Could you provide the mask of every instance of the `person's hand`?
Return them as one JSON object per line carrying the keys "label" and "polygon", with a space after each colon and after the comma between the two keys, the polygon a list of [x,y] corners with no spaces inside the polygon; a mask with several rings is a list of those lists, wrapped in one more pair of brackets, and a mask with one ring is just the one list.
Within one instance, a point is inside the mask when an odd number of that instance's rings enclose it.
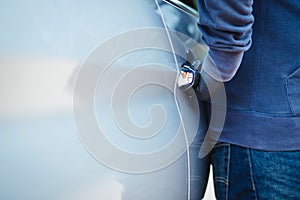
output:
{"label": "person's hand", "polygon": [[[200,100],[209,102],[211,101],[211,97],[217,93],[223,85],[223,82],[218,81],[214,79],[203,70],[201,70],[201,65],[197,67],[201,71],[199,72],[194,65],[195,64],[183,63],[181,67],[181,70],[180,75],[178,79],[178,87],[184,90],[188,90],[188,89],[192,88],[196,91],[197,96]],[[195,62],[198,64],[201,62]]]}

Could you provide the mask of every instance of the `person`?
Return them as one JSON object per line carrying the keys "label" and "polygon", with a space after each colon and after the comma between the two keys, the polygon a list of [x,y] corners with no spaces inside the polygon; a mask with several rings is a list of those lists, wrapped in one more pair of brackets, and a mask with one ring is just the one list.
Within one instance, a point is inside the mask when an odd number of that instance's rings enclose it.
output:
{"label": "person", "polygon": [[[178,86],[184,89],[193,87],[201,100],[206,101],[208,106],[212,97],[218,93],[218,87],[225,87],[227,100],[226,107],[226,118],[220,138],[211,138],[218,141],[209,155],[213,167],[215,194],[217,199],[300,199],[300,96],[300,2],[293,0],[261,0],[257,1],[249,0],[198,0],[199,19],[198,24],[199,28],[202,33],[202,38],[209,47],[209,51],[198,70],[186,64],[182,66],[181,81]],[[216,85],[215,90],[208,90],[210,85]],[[182,82],[183,78],[187,82]]]}

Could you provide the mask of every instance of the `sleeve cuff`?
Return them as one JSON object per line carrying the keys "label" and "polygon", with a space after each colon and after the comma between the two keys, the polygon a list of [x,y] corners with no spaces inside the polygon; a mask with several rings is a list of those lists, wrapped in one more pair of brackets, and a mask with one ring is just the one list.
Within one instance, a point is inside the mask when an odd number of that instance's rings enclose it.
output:
{"label": "sleeve cuff", "polygon": [[225,82],[229,81],[233,78],[237,71],[241,63],[244,52],[237,52],[239,53],[233,52],[224,52],[212,51],[210,50],[208,55],[204,58],[201,71],[202,70],[203,70],[210,76],[214,79],[220,82]]}

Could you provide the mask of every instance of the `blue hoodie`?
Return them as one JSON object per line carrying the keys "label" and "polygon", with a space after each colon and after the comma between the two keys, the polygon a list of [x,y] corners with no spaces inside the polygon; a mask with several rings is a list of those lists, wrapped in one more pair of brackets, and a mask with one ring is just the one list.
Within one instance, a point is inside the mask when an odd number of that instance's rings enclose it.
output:
{"label": "blue hoodie", "polygon": [[[224,82],[227,96],[227,114],[225,124],[219,141],[226,142],[256,149],[281,151],[300,150],[300,0],[258,0],[254,2],[250,0],[199,0],[198,4],[200,17],[198,25],[203,35],[203,40],[210,48],[208,56],[204,60],[202,69],[217,80]],[[221,77],[216,74],[220,73]]]}

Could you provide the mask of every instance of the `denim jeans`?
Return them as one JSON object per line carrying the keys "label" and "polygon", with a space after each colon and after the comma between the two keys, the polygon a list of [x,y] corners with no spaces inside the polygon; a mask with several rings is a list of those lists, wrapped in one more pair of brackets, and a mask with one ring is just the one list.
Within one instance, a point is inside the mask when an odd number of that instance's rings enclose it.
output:
{"label": "denim jeans", "polygon": [[246,148],[239,146],[226,143],[217,143],[217,144],[211,153],[211,160],[213,168],[215,191],[216,198],[222,200],[224,199],[229,200],[259,199],[260,200],[286,200],[300,199],[300,151],[287,151],[281,152],[267,151],[263,151]]}
{"label": "denim jeans", "polygon": [[209,174],[210,165],[209,158],[208,156],[205,157],[200,159],[199,157],[199,153],[201,145],[201,144],[194,141],[191,145],[190,148],[190,164],[191,168],[190,175],[190,200],[201,200],[204,196],[207,185]]}

